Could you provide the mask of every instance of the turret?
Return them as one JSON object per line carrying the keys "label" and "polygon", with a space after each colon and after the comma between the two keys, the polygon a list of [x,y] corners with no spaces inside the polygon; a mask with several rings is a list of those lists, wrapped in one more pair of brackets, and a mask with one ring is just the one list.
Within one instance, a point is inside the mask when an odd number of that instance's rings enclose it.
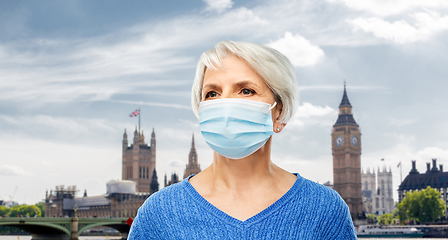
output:
{"label": "turret", "polygon": [[150,141],[151,147],[154,147],[155,149],[156,143],[156,138],[154,130],[154,127],[152,130],[151,139],[151,143]]}
{"label": "turret", "polygon": [[140,139],[140,145],[145,145],[143,130],[141,130]]}
{"label": "turret", "polygon": [[156,155],[156,137],[155,133],[154,128],[152,130],[150,144],[150,150],[151,158],[155,161],[153,162],[154,164],[154,170],[156,167],[156,161],[155,163]]}
{"label": "turret", "polygon": [[128,146],[128,141],[127,136],[126,129],[124,130],[123,139],[123,153],[124,153]]}
{"label": "turret", "polygon": [[139,135],[140,135],[137,129],[137,125],[134,132],[134,135],[133,144],[135,148],[138,148],[139,144]]}

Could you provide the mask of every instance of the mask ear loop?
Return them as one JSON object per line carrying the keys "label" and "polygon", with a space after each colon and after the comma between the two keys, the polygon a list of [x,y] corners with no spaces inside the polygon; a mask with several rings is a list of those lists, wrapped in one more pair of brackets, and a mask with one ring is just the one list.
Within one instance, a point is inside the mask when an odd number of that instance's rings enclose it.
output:
{"label": "mask ear loop", "polygon": [[[268,109],[271,110],[277,105],[277,102],[273,102],[275,103]],[[278,134],[280,132],[281,128],[277,127],[276,129]]]}

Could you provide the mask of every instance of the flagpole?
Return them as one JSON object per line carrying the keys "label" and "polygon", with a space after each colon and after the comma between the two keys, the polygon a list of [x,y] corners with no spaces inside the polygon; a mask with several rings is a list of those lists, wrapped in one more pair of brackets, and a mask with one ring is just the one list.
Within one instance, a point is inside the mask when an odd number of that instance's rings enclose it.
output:
{"label": "flagpole", "polygon": [[141,130],[140,123],[140,118],[141,114],[140,107],[139,105],[139,135]]}
{"label": "flagpole", "polygon": [[400,182],[401,180],[400,184],[401,184],[403,180],[402,179],[402,165],[400,160]]}

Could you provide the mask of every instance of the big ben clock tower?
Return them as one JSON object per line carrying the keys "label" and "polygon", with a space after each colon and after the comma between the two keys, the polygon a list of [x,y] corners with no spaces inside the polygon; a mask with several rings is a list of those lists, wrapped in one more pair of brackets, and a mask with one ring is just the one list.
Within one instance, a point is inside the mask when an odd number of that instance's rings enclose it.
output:
{"label": "big ben clock tower", "polygon": [[332,129],[332,146],[333,164],[334,190],[336,190],[345,201],[349,207],[352,219],[357,219],[362,213],[361,173],[361,158],[361,134],[358,125],[352,115],[352,107],[347,96],[345,84],[342,100],[339,106],[339,115],[337,120]]}

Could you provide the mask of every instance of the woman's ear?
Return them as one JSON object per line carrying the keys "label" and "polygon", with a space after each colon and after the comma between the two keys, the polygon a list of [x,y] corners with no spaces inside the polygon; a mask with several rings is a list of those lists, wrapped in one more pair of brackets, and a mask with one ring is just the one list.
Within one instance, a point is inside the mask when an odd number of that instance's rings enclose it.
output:
{"label": "woman's ear", "polygon": [[286,123],[282,123],[280,120],[280,118],[282,111],[282,104],[280,103],[278,103],[274,109],[274,118],[273,125],[274,129],[273,129],[275,133],[277,133],[281,132],[286,125]]}

